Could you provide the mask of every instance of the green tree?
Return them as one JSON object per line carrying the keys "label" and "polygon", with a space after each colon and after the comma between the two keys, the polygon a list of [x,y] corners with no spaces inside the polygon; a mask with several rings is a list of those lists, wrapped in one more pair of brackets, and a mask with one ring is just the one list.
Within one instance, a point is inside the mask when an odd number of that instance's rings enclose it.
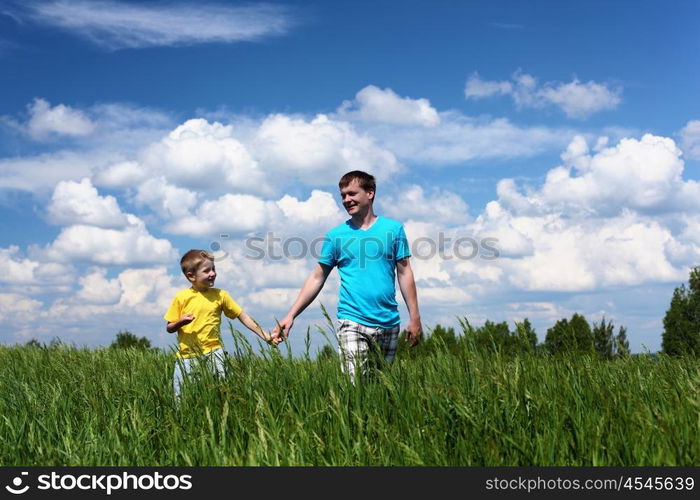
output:
{"label": "green tree", "polygon": [[613,356],[614,330],[614,325],[612,321],[607,322],[606,324],[604,316],[599,324],[594,323],[593,330],[594,341],[596,350],[600,356],[606,359],[611,359]]}
{"label": "green tree", "polygon": [[326,359],[337,359],[338,355],[337,351],[329,344],[325,344],[320,350],[317,356],[317,360]]}
{"label": "green tree", "polygon": [[670,305],[664,318],[664,331],[662,335],[662,348],[664,353],[675,356],[682,355],[700,356],[700,265],[691,270],[688,287],[683,284],[674,290]]}
{"label": "green tree", "polygon": [[439,324],[433,328],[428,330],[427,335],[425,331],[422,341],[418,345],[411,347],[407,339],[407,330],[402,331],[400,335],[400,341],[397,348],[396,356],[410,359],[419,357],[439,351],[457,352],[458,346],[458,340],[454,328],[450,327],[446,328]]}
{"label": "green tree", "polygon": [[37,340],[33,338],[32,339],[27,342],[26,342],[25,346],[31,348],[45,348],[45,345],[41,343]]}
{"label": "green tree", "polygon": [[552,328],[548,329],[545,339],[545,348],[551,354],[566,352],[591,353],[594,352],[594,338],[589,324],[583,315],[574,313],[570,320],[564,319],[559,320]]}
{"label": "green tree", "polygon": [[521,322],[516,322],[515,325],[516,329],[517,345],[518,351],[533,352],[536,350],[537,342],[537,336],[535,331],[532,327],[528,318],[526,318]]}
{"label": "green tree", "polygon": [[595,351],[594,342],[594,337],[592,331],[588,322],[582,314],[574,313],[569,323],[569,326],[572,330],[573,346],[573,350],[580,353],[591,353]]}
{"label": "green tree", "polygon": [[621,326],[619,329],[618,334],[615,338],[614,342],[615,348],[614,347],[616,357],[625,357],[630,354],[629,343],[626,336],[626,328]]}
{"label": "green tree", "polygon": [[145,337],[139,337],[128,331],[120,331],[116,336],[115,341],[110,346],[110,348],[120,348],[124,349],[128,348],[132,348],[144,350],[151,348],[150,340]]}
{"label": "green tree", "polygon": [[572,342],[572,340],[568,338],[570,330],[568,321],[566,318],[562,318],[555,323],[555,325],[547,330],[544,343],[546,351],[551,354],[555,354],[565,352],[569,349]]}
{"label": "green tree", "polygon": [[431,330],[426,343],[432,350],[440,349],[444,349],[450,352],[454,352],[457,348],[457,340],[455,330],[451,327],[445,328],[439,324]]}
{"label": "green tree", "polygon": [[496,323],[486,320],[485,324],[481,327],[476,329],[475,334],[475,345],[480,348],[492,351],[498,351],[502,353],[508,353],[512,352],[511,346],[512,340],[509,328],[507,322]]}

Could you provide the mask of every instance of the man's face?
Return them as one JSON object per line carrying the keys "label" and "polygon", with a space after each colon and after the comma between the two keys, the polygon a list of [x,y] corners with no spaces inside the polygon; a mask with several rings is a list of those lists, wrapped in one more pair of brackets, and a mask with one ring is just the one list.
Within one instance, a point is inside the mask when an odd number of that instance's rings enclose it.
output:
{"label": "man's face", "polygon": [[358,183],[357,179],[353,179],[346,187],[340,189],[341,198],[343,205],[350,216],[364,213],[371,207],[374,196],[374,191],[365,191]]}

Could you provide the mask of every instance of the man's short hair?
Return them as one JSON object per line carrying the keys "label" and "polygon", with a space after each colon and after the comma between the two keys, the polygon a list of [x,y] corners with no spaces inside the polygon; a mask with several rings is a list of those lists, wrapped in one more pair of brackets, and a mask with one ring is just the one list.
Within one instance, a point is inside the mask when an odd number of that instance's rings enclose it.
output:
{"label": "man's short hair", "polygon": [[180,263],[183,274],[187,275],[187,273],[195,273],[202,264],[206,261],[214,261],[215,259],[213,255],[205,250],[197,249],[192,249],[185,253],[181,259]]}
{"label": "man's short hair", "polygon": [[357,180],[360,187],[367,192],[372,191],[376,193],[376,184],[374,176],[362,171],[356,170],[347,173],[341,177],[339,184],[339,188],[342,189],[348,186],[353,180]]}

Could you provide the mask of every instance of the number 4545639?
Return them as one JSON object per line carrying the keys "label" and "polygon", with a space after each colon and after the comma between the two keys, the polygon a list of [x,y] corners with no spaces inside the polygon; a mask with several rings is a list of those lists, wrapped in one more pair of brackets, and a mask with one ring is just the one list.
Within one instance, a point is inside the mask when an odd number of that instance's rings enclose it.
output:
{"label": "number 4545639", "polygon": [[628,477],[623,484],[623,488],[630,490],[690,490],[694,489],[694,478],[690,477],[650,477],[646,478],[640,477]]}

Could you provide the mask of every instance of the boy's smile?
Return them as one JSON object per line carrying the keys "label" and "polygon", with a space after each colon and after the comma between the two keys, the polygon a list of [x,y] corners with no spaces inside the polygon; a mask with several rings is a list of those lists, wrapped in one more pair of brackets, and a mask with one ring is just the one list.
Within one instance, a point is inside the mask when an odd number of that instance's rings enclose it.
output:
{"label": "boy's smile", "polygon": [[210,261],[206,261],[202,263],[194,274],[190,273],[188,277],[193,284],[194,288],[203,291],[213,287],[217,275],[214,262]]}

